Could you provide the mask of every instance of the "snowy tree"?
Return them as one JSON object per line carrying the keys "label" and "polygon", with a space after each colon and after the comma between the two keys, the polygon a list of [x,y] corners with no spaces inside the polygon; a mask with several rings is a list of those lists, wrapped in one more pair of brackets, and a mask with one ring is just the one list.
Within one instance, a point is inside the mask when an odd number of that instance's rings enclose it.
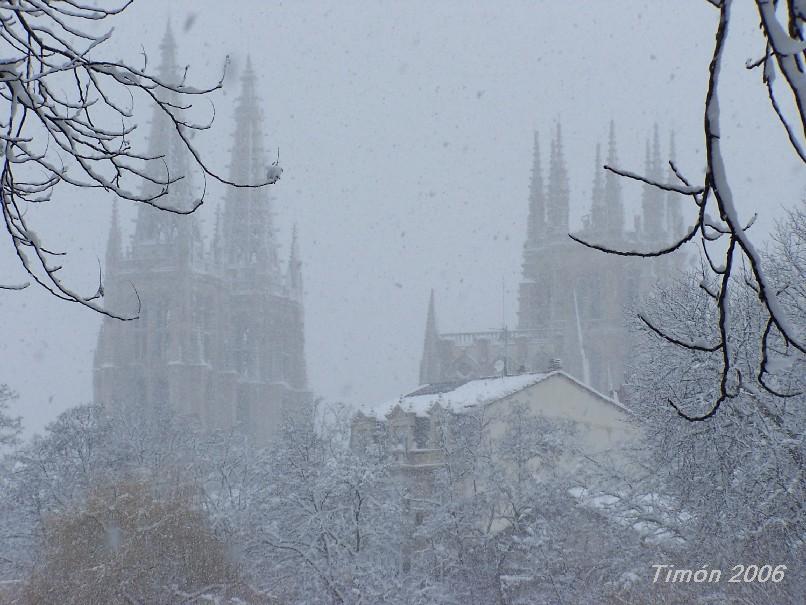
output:
{"label": "snowy tree", "polygon": [[21,430],[21,419],[18,417],[13,417],[8,414],[9,403],[13,401],[17,398],[17,394],[13,391],[5,384],[0,384],[0,449],[4,446],[10,446],[15,444]]}
{"label": "snowy tree", "polygon": [[[146,542],[153,545],[171,539],[172,530],[163,523],[150,528],[149,523],[139,522],[142,533],[133,535],[125,553],[112,556],[91,531],[90,518],[132,513],[125,508],[136,500],[138,509],[156,515],[171,510],[190,524],[184,537],[201,545],[210,542],[214,551],[225,549],[227,565],[238,567],[239,540],[249,534],[247,507],[267,476],[261,473],[261,453],[248,446],[243,437],[230,433],[202,434],[189,419],[174,417],[168,410],[145,417],[128,408],[111,418],[101,406],[85,405],[64,412],[43,434],[2,459],[2,488],[0,492],[0,577],[9,582],[21,582],[37,569],[28,586],[36,603],[44,590],[56,590],[49,582],[58,580],[65,596],[63,602],[115,602],[106,600],[86,601],[84,589],[104,592],[131,570],[122,568],[121,558],[143,559],[138,568],[144,582],[154,580],[141,565],[152,565],[171,549],[159,547],[153,554],[140,552]],[[230,584],[222,579],[219,586],[212,582],[196,586],[200,592],[194,598],[189,586],[176,595],[178,602],[192,602],[198,597],[228,594]],[[71,583],[77,572],[70,561],[100,556],[97,578],[88,576],[77,585]],[[66,553],[62,526],[68,525],[87,538],[75,543],[76,553]],[[202,565],[206,558],[178,551],[191,566]],[[265,597],[251,590],[250,602],[265,603]],[[152,602],[150,597],[136,602]]]}
{"label": "snowy tree", "polygon": [[289,418],[285,423],[278,441],[271,449],[271,463],[259,493],[255,494],[250,523],[251,538],[246,545],[246,558],[260,561],[255,573],[266,592],[290,603],[326,603],[343,604],[404,602],[409,589],[402,566],[401,499],[390,476],[388,462],[381,453],[355,452],[349,448],[349,415],[346,410],[336,410],[315,424],[310,417]]}
{"label": "snowy tree", "polygon": [[544,602],[605,602],[609,595],[622,593],[621,577],[628,569],[643,574],[643,563],[653,551],[641,545],[641,535],[627,522],[579,497],[580,493],[598,494],[604,490],[617,491],[617,482],[602,460],[593,461],[575,447],[578,431],[574,424],[531,414],[526,407],[514,401],[501,419],[494,416],[484,405],[458,414],[447,412],[439,425],[443,464],[434,469],[429,491],[422,495],[411,489],[407,496],[422,514],[422,522],[415,527],[411,559],[411,575],[428,589],[426,602],[500,604]]}
{"label": "snowy tree", "polygon": [[[664,248],[653,250],[620,250],[570,236],[584,245],[613,254],[650,258],[672,253],[691,240],[700,242],[708,270],[702,281],[691,286],[703,290],[714,302],[714,311],[707,318],[712,327],[705,340],[693,340],[675,332],[666,317],[641,317],[649,328],[696,358],[699,354],[718,353],[719,364],[713,369],[719,377],[718,390],[698,406],[685,406],[672,397],[667,401],[681,416],[691,421],[704,421],[714,416],[724,403],[741,396],[745,380],[757,375],[757,385],[772,394],[785,394],[770,384],[770,355],[780,346],[806,354],[806,338],[802,328],[793,322],[793,310],[777,289],[768,263],[748,234],[756,216],[742,220],[736,206],[735,185],[745,175],[730,171],[723,155],[722,136],[727,130],[728,120],[720,111],[721,72],[726,59],[726,40],[731,27],[733,0],[708,0],[719,12],[715,41],[704,104],[705,174],[702,184],[694,184],[669,162],[677,182],[662,182],[649,175],[641,175],[606,164],[605,169],[624,177],[638,180],[654,187],[690,197],[697,212],[697,219],[679,240]],[[774,114],[785,129],[794,152],[801,160],[806,161],[806,45],[803,38],[806,10],[801,0],[770,1],[756,0],[761,30],[766,42],[762,58],[747,64],[748,69],[760,68]],[[764,326],[756,336],[761,353],[752,368],[742,367],[741,351],[729,336],[732,290],[750,288]],[[786,111],[778,97],[789,93],[794,101],[792,112]]]}
{"label": "snowy tree", "polygon": [[[769,317],[758,307],[756,291],[747,287],[732,287],[726,306],[731,312],[724,328],[733,348],[733,364],[746,378],[736,385],[736,393],[712,421],[704,424],[680,421],[665,402],[674,399],[682,409],[698,409],[719,393],[721,354],[717,351],[692,351],[679,347],[640,321],[635,327],[644,333],[633,370],[633,386],[638,414],[644,421],[648,491],[667,494],[680,514],[675,528],[689,546],[681,552],[695,565],[733,565],[735,560],[765,560],[794,567],[804,556],[806,529],[806,460],[803,427],[806,423],[805,370],[806,356],[787,346],[784,337],[769,335],[769,346],[759,350],[758,343],[768,329]],[[694,341],[716,339],[714,322],[719,314],[718,304],[700,284],[708,276],[707,266],[676,283],[659,288],[643,306],[650,321],[661,321],[682,338]],[[789,310],[793,326],[801,331],[806,324],[803,266],[805,243],[802,207],[792,210],[775,235],[776,243],[763,257],[770,283]],[[773,589],[781,602],[790,602],[804,587],[804,575],[794,572],[787,582],[764,588],[769,599]],[[751,595],[758,589],[751,584],[741,588]],[[753,372],[762,362],[767,366],[764,374]]]}
{"label": "snowy tree", "polygon": [[[98,57],[113,35],[113,29],[97,34],[96,26],[123,15],[133,0],[103,3],[74,1],[58,3],[35,0],[16,0],[0,3],[0,29],[3,35],[3,58],[0,62],[0,157],[2,161],[0,191],[4,224],[16,256],[31,279],[59,298],[75,302],[108,315],[115,315],[102,307],[103,282],[93,294],[81,294],[60,278],[62,252],[52,251],[35,230],[26,214],[27,206],[55,200],[70,188],[103,190],[123,199],[178,214],[192,213],[203,201],[204,194],[189,208],[174,207],[164,201],[173,185],[188,175],[169,173],[163,156],[151,156],[133,143],[143,102],[159,109],[202,175],[234,187],[259,187],[278,181],[281,171],[279,166],[268,167],[266,180],[259,183],[236,183],[223,178],[207,165],[191,140],[194,131],[209,129],[213,118],[198,120],[192,111],[194,98],[205,98],[222,86],[223,77],[206,89],[188,85],[184,77],[178,82],[164,81],[150,72],[145,54],[141,65]],[[7,289],[23,289],[28,283],[3,285]]]}
{"label": "snowy tree", "polygon": [[2,563],[6,575],[14,575],[31,564],[41,546],[42,530],[48,518],[79,507],[95,487],[116,478],[121,480],[133,476],[150,478],[155,488],[162,487],[166,493],[193,486],[187,474],[194,442],[194,431],[178,430],[169,417],[149,422],[135,422],[125,417],[110,418],[102,406],[84,405],[66,411],[47,427],[45,433],[11,453],[3,461],[5,485],[0,495],[2,543],[8,550]]}
{"label": "snowy tree", "polygon": [[[200,602],[237,602],[234,597],[251,592],[241,583],[235,567],[229,562],[225,545],[214,536],[204,514],[194,509],[191,494],[179,492],[167,495],[157,493],[148,482],[133,480],[121,483],[104,484],[94,487],[85,502],[47,519],[44,529],[44,552],[23,592],[23,603],[51,603],[68,604],[105,603],[109,604],[154,603],[174,604]],[[251,603],[269,602],[249,594]]]}

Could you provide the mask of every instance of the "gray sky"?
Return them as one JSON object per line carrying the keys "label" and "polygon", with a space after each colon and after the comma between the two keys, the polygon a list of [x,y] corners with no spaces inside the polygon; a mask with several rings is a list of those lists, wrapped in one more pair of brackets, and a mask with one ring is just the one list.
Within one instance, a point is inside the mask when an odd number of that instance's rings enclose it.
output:
{"label": "gray sky", "polygon": [[[250,52],[260,79],[269,148],[280,147],[285,174],[274,190],[284,254],[294,221],[299,226],[306,284],[306,340],[311,387],[327,399],[361,403],[387,398],[416,386],[428,293],[434,286],[441,330],[497,329],[504,318],[514,326],[534,128],[542,133],[545,167],[550,133],[558,119],[562,121],[571,180],[573,217],[587,211],[596,143],[605,141],[609,119],[616,121],[621,166],[641,171],[645,140],[657,120],[666,145],[669,129],[676,130],[679,164],[695,181],[702,172],[702,109],[717,12],[704,0],[594,0],[586,2],[528,1],[293,2],[194,0],[139,0],[117,21],[114,39],[105,47],[106,57],[135,59],[142,45],[155,63],[167,18],[173,22],[181,63],[189,63],[191,82],[213,82],[228,52],[236,73]],[[5,329],[0,347],[1,379],[21,393],[18,409],[30,430],[38,430],[62,410],[91,398],[92,354],[101,318],[86,309],[56,300],[33,286],[22,293],[0,292]],[[761,212],[756,237],[764,235],[783,208],[803,196],[804,176],[769,108],[758,71],[747,71],[743,64],[763,52],[751,2],[736,5],[722,103],[729,167],[743,213]],[[67,273],[91,290],[108,231],[110,199],[59,189],[52,204],[36,213],[36,225],[51,245],[71,252]],[[210,163],[226,172],[236,87],[216,97],[216,128],[195,138]],[[6,242],[0,246],[0,279],[9,283],[22,278]],[[625,194],[637,200],[641,187],[625,185]],[[213,204],[199,211],[209,222]],[[210,188],[210,200],[221,195],[220,188]]]}

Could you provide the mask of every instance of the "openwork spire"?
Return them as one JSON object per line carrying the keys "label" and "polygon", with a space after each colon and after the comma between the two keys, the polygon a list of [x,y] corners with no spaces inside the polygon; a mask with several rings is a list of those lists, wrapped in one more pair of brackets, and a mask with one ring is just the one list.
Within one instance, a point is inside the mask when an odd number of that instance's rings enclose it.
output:
{"label": "openwork spire", "polygon": [[[605,174],[604,195],[604,202],[607,218],[607,232],[610,237],[619,237],[623,234],[624,228],[624,209],[622,200],[621,185],[620,177],[610,171]],[[607,164],[611,166],[618,166],[618,161],[614,123],[611,119],[610,126],[608,148]]]}
{"label": "openwork spire", "polygon": [[[160,100],[166,102],[163,107],[155,106],[150,126],[148,145],[148,156],[162,158],[163,162],[152,162],[148,164],[143,194],[158,195],[166,186],[147,181],[149,177],[160,182],[169,182],[166,194],[156,199],[158,206],[179,210],[189,210],[195,205],[188,153],[166,111],[171,111],[176,115],[181,113],[176,93],[165,89],[157,89],[156,94]],[[198,220],[194,215],[180,215],[160,210],[147,204],[139,204],[133,240],[133,255],[162,258],[166,263],[178,262],[183,263],[199,255],[202,244]],[[160,47],[161,55],[158,77],[166,84],[179,84],[181,79],[176,58],[177,45],[169,23]]]}
{"label": "openwork spire", "polygon": [[569,230],[569,185],[563,150],[561,126],[558,122],[555,139],[552,144],[552,151],[550,161],[548,191],[547,216],[548,230],[553,234],[567,234]]}
{"label": "openwork spire", "polygon": [[[231,188],[227,191],[222,221],[224,245],[224,262],[229,266],[249,267],[250,271],[270,275],[274,278],[279,276],[278,252],[274,232],[271,198],[269,188]],[[241,92],[236,102],[236,119],[229,171],[231,180],[235,182],[264,182],[268,163],[264,148],[263,117],[256,89],[256,74],[249,58],[241,79]]]}
{"label": "openwork spire", "polygon": [[[650,241],[661,241],[664,232],[665,214],[662,191],[656,187],[645,183],[642,189],[642,214],[643,236]],[[648,140],[646,144],[646,162],[644,173],[651,181],[658,182],[663,181],[663,174],[658,127],[655,123],[651,148]]]}
{"label": "openwork spire", "polygon": [[533,154],[533,161],[529,193],[529,209],[527,239],[526,246],[535,246],[540,238],[545,234],[546,226],[546,204],[540,155],[539,136],[537,132],[534,133]]}
{"label": "openwork spire", "polygon": [[178,83],[178,70],[176,58],[177,46],[174,34],[170,22],[168,22],[162,42],[160,43],[161,61],[158,71],[159,78],[164,82],[173,84]]}
{"label": "openwork spire", "polygon": [[594,230],[601,230],[606,228],[607,216],[604,197],[605,193],[601,152],[601,145],[597,143],[596,149],[594,179],[592,185],[590,220],[590,228]]}
{"label": "openwork spire", "polygon": [[119,216],[117,199],[113,198],[112,209],[109,233],[107,243],[105,259],[106,267],[107,272],[116,270],[122,257],[122,238],[119,220]]}
{"label": "openwork spire", "polygon": [[[684,229],[682,211],[682,206],[684,199],[682,195],[669,191],[666,196],[667,235],[671,241],[683,235]],[[670,162],[674,163],[676,160],[676,151],[674,131],[670,131],[669,154]],[[675,182],[677,178],[669,165],[667,172],[669,182]]]}

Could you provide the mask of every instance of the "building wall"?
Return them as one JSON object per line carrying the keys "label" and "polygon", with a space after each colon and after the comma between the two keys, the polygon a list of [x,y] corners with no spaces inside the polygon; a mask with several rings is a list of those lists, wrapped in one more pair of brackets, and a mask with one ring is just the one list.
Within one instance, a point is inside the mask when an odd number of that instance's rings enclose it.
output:
{"label": "building wall", "polygon": [[577,383],[562,374],[553,374],[543,381],[522,391],[490,404],[489,413],[493,420],[489,430],[492,439],[500,439],[506,430],[506,415],[509,408],[516,403],[523,404],[533,415],[540,415],[549,420],[570,421],[578,428],[578,439],[576,444],[582,446],[587,454],[594,456],[615,450],[624,449],[636,435],[636,427],[630,420],[629,413]]}
{"label": "building wall", "polygon": [[377,444],[400,454],[399,459],[415,466],[420,462],[426,466],[439,462],[439,453],[445,434],[440,429],[440,423],[449,423],[451,414],[484,414],[486,425],[486,438],[499,441],[507,431],[509,413],[515,405],[523,406],[527,413],[552,421],[567,422],[576,428],[574,446],[581,446],[581,450],[592,456],[624,449],[637,435],[637,428],[628,411],[617,403],[599,394],[562,372],[557,372],[522,390],[494,401],[462,408],[435,406],[425,414],[419,414],[405,409],[405,398],[381,417],[359,413],[353,417],[351,443],[358,449]]}
{"label": "building wall", "polygon": [[[516,406],[526,414],[547,420],[541,427],[559,432],[545,436],[547,440],[560,440],[560,452],[554,463],[536,457],[530,465],[531,477],[537,482],[559,473],[583,477],[586,470],[601,465],[609,466],[628,475],[636,471],[626,454],[638,436],[638,430],[628,411],[559,371],[514,394],[470,408],[456,405],[446,408],[436,404],[426,413],[420,414],[407,410],[405,398],[381,417],[360,413],[355,416],[352,423],[351,446],[359,451],[369,447],[384,447],[393,462],[393,472],[406,494],[407,523],[412,531],[425,520],[433,500],[435,480],[446,463],[446,453],[456,448],[452,414],[460,413],[480,418],[484,428],[481,440],[482,454],[501,451],[498,447],[510,427],[511,413]],[[489,488],[491,496],[499,492],[496,485],[485,485],[483,476],[468,474],[455,485],[459,496],[470,497]],[[498,466],[495,474],[516,472],[511,463],[497,459],[492,462]],[[502,517],[491,525],[492,532],[505,530],[508,526]],[[413,538],[407,549],[413,556],[421,545]]]}
{"label": "building wall", "polygon": [[[129,322],[106,318],[100,331],[94,369],[94,400],[115,410],[123,406],[136,406],[146,413],[165,405],[177,414],[196,417],[206,429],[226,429],[239,426],[262,442],[269,441],[286,412],[311,400],[306,384],[301,302],[288,297],[255,294],[249,304],[233,299],[222,276],[188,266],[182,270],[138,269],[124,261],[114,276],[110,276],[107,288],[112,291],[125,291],[129,282],[136,284],[142,304],[139,318]],[[234,322],[232,311],[242,307],[243,313]]]}

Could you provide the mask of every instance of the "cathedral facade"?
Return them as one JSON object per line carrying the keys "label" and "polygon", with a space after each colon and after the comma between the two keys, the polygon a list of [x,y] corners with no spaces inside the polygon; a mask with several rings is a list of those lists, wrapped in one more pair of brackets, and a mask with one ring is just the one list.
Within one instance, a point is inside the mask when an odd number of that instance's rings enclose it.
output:
{"label": "cathedral facade", "polygon": [[[569,218],[572,195],[564,157],[561,129],[559,125],[551,141],[547,184],[544,179],[538,138],[535,134],[526,240],[524,245],[516,329],[479,332],[442,333],[438,330],[433,292],[429,303],[419,383],[426,384],[496,375],[562,370],[602,393],[617,396],[624,384],[629,345],[627,315],[648,287],[680,267],[680,257],[641,258],[610,255],[584,246],[570,238]],[[585,241],[620,250],[649,251],[670,243],[683,234],[682,197],[644,185],[640,213],[629,227],[626,223],[620,176],[602,170],[601,154],[597,147],[595,174],[588,213],[583,217],[582,228],[573,234]],[[646,146],[646,175],[657,181],[665,180],[657,128],[652,143]],[[606,163],[618,166],[615,138],[612,123]]]}
{"label": "cathedral facade", "polygon": [[[179,415],[194,418],[207,430],[239,428],[259,442],[269,442],[285,415],[310,402],[305,363],[302,272],[295,232],[286,263],[280,261],[268,188],[230,188],[217,208],[214,234],[210,243],[204,239],[198,216],[164,212],[146,204],[139,205],[131,241],[125,249],[117,212],[114,208],[107,249],[104,284],[106,305],[111,311],[138,316],[129,322],[105,317],[99,334],[94,363],[94,400],[113,411],[129,405],[146,415],[166,408]],[[263,146],[263,125],[253,69],[248,64],[242,75],[228,179],[237,183],[263,182],[269,165]],[[167,174],[184,176],[170,185],[167,197],[158,199],[161,205],[182,210],[194,207],[187,154],[167,117],[156,109],[151,125],[149,155],[164,157]],[[162,44],[161,81],[180,81],[173,37],[169,31]],[[149,194],[156,186],[147,182],[144,193]]]}

